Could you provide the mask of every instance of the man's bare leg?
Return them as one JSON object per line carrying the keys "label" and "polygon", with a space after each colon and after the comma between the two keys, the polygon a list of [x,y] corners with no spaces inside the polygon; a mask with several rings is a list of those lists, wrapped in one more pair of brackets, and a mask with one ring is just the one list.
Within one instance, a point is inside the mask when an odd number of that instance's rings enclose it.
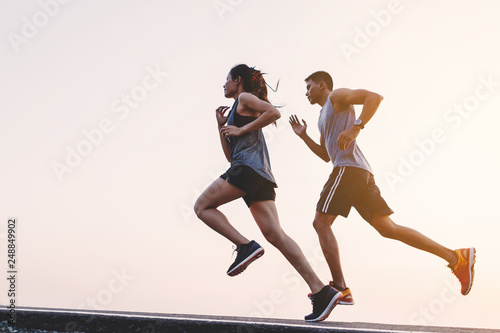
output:
{"label": "man's bare leg", "polygon": [[332,225],[337,216],[316,212],[313,225],[317,233],[322,250],[331,272],[333,284],[341,290],[345,290],[346,285],[341,267],[339,248],[337,241],[332,230]]}
{"label": "man's bare leg", "polygon": [[374,215],[371,224],[383,237],[398,240],[413,247],[433,254],[447,261],[452,268],[456,264],[458,259],[457,255],[454,251],[443,246],[417,231],[413,229],[403,226],[401,226],[393,222],[389,215]]}

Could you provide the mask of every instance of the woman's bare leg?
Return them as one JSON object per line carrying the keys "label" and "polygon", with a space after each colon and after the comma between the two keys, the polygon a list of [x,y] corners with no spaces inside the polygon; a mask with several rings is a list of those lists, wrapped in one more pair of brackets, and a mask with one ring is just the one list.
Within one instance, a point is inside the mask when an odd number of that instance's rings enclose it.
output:
{"label": "woman's bare leg", "polygon": [[194,209],[197,216],[208,226],[229,240],[236,245],[246,244],[251,242],[236,230],[229,222],[225,215],[217,209],[219,206],[237,199],[247,194],[246,193],[233,185],[220,178],[212,183],[200,196],[195,203]]}
{"label": "woman's bare leg", "polygon": [[252,203],[250,207],[251,212],[254,218],[266,239],[279,250],[303,278],[309,286],[313,294],[319,292],[324,286],[324,285],[313,270],[300,248],[289,236],[285,234],[280,225],[276,208],[274,201],[270,200],[265,201],[257,201]]}

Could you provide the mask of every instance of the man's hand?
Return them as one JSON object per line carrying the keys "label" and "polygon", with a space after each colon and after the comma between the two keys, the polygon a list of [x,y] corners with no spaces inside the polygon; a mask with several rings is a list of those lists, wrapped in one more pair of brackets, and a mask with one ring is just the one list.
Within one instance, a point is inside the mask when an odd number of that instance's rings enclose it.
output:
{"label": "man's hand", "polygon": [[343,151],[348,149],[352,141],[356,139],[360,132],[360,128],[357,126],[353,126],[352,128],[345,130],[339,134],[337,141],[337,145],[340,150]]}
{"label": "man's hand", "polygon": [[216,109],[216,117],[219,129],[220,128],[227,122],[228,116],[225,116],[225,112],[231,107],[228,106],[221,106]]}
{"label": "man's hand", "polygon": [[292,127],[293,131],[300,137],[304,136],[306,133],[307,125],[305,121],[306,120],[302,120],[303,124],[301,124],[296,115],[292,115],[289,119],[289,122]]}
{"label": "man's hand", "polygon": [[244,131],[240,128],[235,126],[229,125],[225,126],[224,126],[220,129],[220,133],[224,135],[225,137],[240,136],[244,134]]}

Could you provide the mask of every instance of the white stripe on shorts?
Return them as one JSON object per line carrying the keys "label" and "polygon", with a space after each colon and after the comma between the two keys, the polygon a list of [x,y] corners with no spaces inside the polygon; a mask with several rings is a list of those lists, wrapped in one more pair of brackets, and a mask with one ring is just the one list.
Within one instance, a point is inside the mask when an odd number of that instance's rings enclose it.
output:
{"label": "white stripe on shorts", "polygon": [[345,170],[345,167],[341,167],[332,187],[325,201],[322,211],[323,213],[327,213],[328,206],[329,206],[331,201],[340,181]]}

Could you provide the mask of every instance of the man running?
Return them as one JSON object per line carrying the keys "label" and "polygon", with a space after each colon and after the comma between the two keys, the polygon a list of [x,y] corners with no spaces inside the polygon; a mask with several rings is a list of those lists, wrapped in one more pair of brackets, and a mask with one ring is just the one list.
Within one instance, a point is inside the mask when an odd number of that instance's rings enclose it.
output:
{"label": "man running", "polygon": [[[356,138],[378,109],[383,97],[376,93],[361,89],[354,90],[343,88],[333,90],[333,80],[327,72],[319,71],[312,74],[305,79],[307,91],[306,95],[311,104],[318,104],[322,106],[318,122],[320,133],[320,144],[318,144],[306,134],[307,125],[305,121],[300,122],[295,114],[289,120],[294,131],[316,155],[326,162],[333,161],[333,170],[320,195],[313,224],[318,235],[321,247],[332,274],[331,286],[343,293],[340,304],[354,305],[351,290],[347,287],[341,268],[338,244],[332,230],[331,226],[338,215],[346,217],[353,206],[364,219],[384,237],[398,240],[413,247],[433,254],[447,261],[448,266],[460,281],[462,294],[467,296],[472,286],[474,276],[475,248],[464,248],[453,251],[437,243],[415,230],[394,223],[390,217],[393,212],[382,197],[379,189],[375,183],[372,169],[356,143]],[[353,105],[363,105],[361,115],[356,119]]]}

